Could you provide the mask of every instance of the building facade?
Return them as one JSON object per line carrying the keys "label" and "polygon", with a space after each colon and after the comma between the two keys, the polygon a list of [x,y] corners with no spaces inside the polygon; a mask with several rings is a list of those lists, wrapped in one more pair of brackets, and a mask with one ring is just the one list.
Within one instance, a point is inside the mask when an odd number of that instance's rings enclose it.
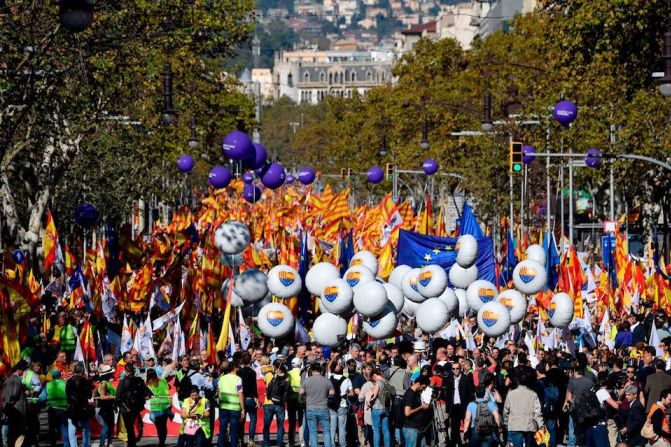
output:
{"label": "building facade", "polygon": [[368,52],[352,51],[282,51],[277,54],[273,70],[273,89],[275,93],[275,98],[286,96],[298,104],[303,103],[317,104],[328,96],[351,97],[356,93],[365,95],[368,90],[376,86],[392,83],[392,69],[395,58],[393,51],[383,50],[377,51],[373,50]]}

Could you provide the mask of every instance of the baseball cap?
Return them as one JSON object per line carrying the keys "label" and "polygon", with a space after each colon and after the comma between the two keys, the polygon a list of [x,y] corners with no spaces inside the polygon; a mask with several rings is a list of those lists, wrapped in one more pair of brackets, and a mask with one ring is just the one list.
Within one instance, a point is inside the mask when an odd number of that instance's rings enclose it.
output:
{"label": "baseball cap", "polygon": [[296,368],[301,366],[302,365],[302,361],[299,358],[295,357],[294,357],[291,362],[291,364],[292,368]]}

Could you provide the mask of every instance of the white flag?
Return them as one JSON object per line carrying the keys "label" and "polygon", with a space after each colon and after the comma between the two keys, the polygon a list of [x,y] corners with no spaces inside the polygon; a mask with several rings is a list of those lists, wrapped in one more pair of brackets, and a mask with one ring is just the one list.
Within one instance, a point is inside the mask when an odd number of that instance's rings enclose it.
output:
{"label": "white flag", "polygon": [[176,319],[173,328],[173,351],[172,356],[173,360],[177,360],[182,355],[186,354],[185,342],[184,335],[182,331],[181,326],[179,319]]}
{"label": "white flag", "polygon": [[152,323],[148,314],[146,321],[140,326],[139,332],[136,336],[136,340],[138,340],[139,349],[137,349],[142,360],[149,358],[157,359],[153,345],[152,334]]}
{"label": "white flag", "polygon": [[[242,313],[240,306],[236,309],[238,310],[239,332],[241,349],[246,350],[251,342],[252,338],[252,333],[250,329],[245,322]],[[300,323],[297,319],[297,325]]]}
{"label": "white flag", "polygon": [[133,338],[130,326],[128,324],[127,317],[128,316],[124,315],[124,321],[122,330],[120,351],[122,355],[131,350],[133,346]]}
{"label": "white flag", "polygon": [[76,349],[73,357],[75,361],[84,363],[86,368],[83,352],[80,341],[79,335],[75,333],[76,337]]}
{"label": "white flag", "polygon": [[152,327],[153,331],[157,331],[162,329],[169,322],[167,321],[173,320],[178,317],[186,301],[185,299],[180,305],[163,315],[156,319],[152,323]]}

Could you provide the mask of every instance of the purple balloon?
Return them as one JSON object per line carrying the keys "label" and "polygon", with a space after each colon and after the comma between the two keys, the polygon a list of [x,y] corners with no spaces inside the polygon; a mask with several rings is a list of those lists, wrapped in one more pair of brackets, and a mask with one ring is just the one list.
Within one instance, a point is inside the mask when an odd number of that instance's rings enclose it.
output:
{"label": "purple balloon", "polygon": [[438,163],[435,160],[431,159],[426,159],[423,163],[422,168],[424,172],[428,175],[432,175],[436,173],[439,167]]}
{"label": "purple balloon", "polygon": [[75,221],[81,226],[85,228],[89,228],[93,226],[97,222],[98,216],[98,212],[96,208],[92,204],[84,202],[77,206],[75,213]]}
{"label": "purple balloon", "polygon": [[273,190],[279,188],[284,183],[286,178],[286,174],[284,168],[278,163],[272,162],[265,171],[265,172],[261,178],[263,185]]}
{"label": "purple balloon", "polygon": [[294,176],[290,174],[286,176],[286,183],[291,184],[293,184],[295,181],[296,180]]}
{"label": "purple balloon", "polygon": [[522,149],[523,156],[522,160],[524,164],[529,164],[536,160],[536,156],[535,158],[536,149],[532,146],[528,145],[524,145]]}
{"label": "purple balloon", "polygon": [[539,211],[541,216],[546,216],[547,212],[547,206],[544,204],[543,206],[542,204]]}
{"label": "purple balloon", "polygon": [[260,178],[263,177],[263,176],[270,166],[270,162],[267,162],[266,160],[266,162],[262,164],[262,165],[254,169],[255,174]]}
{"label": "purple balloon", "polygon": [[312,184],[315,179],[315,171],[310,167],[304,167],[299,170],[298,175],[298,179],[302,184],[307,185]]}
{"label": "purple balloon", "polygon": [[255,157],[255,150],[252,142],[248,135],[243,132],[237,130],[228,134],[224,139],[222,146],[223,153],[226,158],[237,160],[243,160]]}
{"label": "purple balloon", "polygon": [[191,155],[185,154],[187,155],[180,155],[177,162],[177,166],[180,171],[184,173],[188,173],[191,172],[195,164],[193,157]]}
{"label": "purple balloon", "polygon": [[243,196],[249,203],[254,203],[260,199],[262,194],[260,189],[256,186],[252,184],[245,184],[243,188]]}
{"label": "purple balloon", "polygon": [[227,167],[221,166],[214,166],[208,175],[208,179],[210,184],[217,189],[224,188],[229,185],[232,176],[230,171]]}
{"label": "purple balloon", "polygon": [[262,166],[266,163],[267,159],[267,152],[263,145],[259,143],[253,143],[255,151],[254,165],[253,168],[255,169]]}
{"label": "purple balloon", "polygon": [[384,176],[383,170],[379,167],[375,166],[375,167],[370,168],[367,174],[367,177],[368,181],[374,184],[378,184],[379,183],[383,180]]}
{"label": "purple balloon", "polygon": [[253,182],[254,178],[253,174],[249,172],[245,172],[242,176],[242,179],[245,184],[250,184]]}
{"label": "purple balloon", "polygon": [[585,159],[585,164],[589,167],[593,168],[597,168],[600,166],[601,162],[601,154],[599,150],[595,148],[593,148],[588,150],[587,155]]}
{"label": "purple balloon", "polygon": [[563,126],[567,127],[577,118],[578,110],[576,104],[570,101],[559,101],[554,108],[553,113],[554,118]]}

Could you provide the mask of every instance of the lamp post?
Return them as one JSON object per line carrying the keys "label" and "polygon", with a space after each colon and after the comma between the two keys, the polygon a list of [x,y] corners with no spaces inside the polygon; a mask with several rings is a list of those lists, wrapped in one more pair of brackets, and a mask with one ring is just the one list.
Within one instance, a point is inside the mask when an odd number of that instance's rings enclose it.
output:
{"label": "lamp post", "polygon": [[662,56],[664,72],[662,77],[657,80],[660,82],[659,90],[662,95],[667,98],[671,97],[671,29],[668,29],[663,35],[663,52]]}
{"label": "lamp post", "polygon": [[422,150],[428,150],[429,146],[428,139],[428,124],[426,114],[425,114],[423,118],[421,134],[422,134],[422,137],[421,141],[420,146]]}
{"label": "lamp post", "polygon": [[172,101],[173,97],[172,80],[172,74],[170,65],[166,65],[166,71],[164,75],[164,89],[163,93],[164,99],[164,103],[163,110],[161,114],[161,121],[163,124],[170,125],[174,124],[176,122],[177,116],[174,110]]}
{"label": "lamp post", "polygon": [[189,147],[193,149],[197,148],[199,145],[199,141],[196,134],[195,123],[195,112],[192,116],[190,126],[190,131],[191,133],[188,142]]}
{"label": "lamp post", "polygon": [[493,121],[491,117],[491,94],[488,90],[484,96],[484,116],[481,122],[481,128],[483,132],[491,132],[493,129]]}

